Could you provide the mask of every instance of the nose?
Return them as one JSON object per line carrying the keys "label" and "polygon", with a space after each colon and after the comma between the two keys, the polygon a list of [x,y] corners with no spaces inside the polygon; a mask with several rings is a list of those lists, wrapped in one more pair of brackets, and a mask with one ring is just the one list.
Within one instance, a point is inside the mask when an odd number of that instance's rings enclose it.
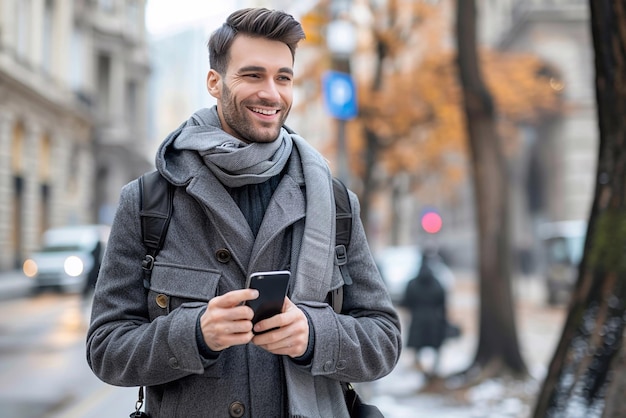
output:
{"label": "nose", "polygon": [[277,84],[273,79],[268,79],[263,84],[261,88],[258,93],[259,97],[266,100],[272,101],[276,101],[280,100],[279,86]]}

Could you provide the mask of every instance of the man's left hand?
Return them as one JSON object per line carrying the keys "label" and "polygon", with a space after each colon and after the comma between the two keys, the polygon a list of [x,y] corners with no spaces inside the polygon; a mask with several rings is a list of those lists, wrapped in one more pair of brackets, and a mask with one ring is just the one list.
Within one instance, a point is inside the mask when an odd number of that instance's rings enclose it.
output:
{"label": "man's left hand", "polygon": [[257,335],[252,340],[253,343],[274,354],[281,355],[287,355],[293,358],[303,356],[307,349],[309,338],[309,326],[307,318],[303,311],[298,308],[288,297],[286,297],[282,313],[257,323],[254,328],[254,332],[259,333],[268,330],[272,331]]}

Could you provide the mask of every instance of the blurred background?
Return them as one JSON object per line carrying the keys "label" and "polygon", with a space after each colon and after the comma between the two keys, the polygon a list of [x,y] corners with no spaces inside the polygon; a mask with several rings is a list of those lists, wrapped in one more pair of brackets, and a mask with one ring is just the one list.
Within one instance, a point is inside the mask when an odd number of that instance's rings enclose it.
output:
{"label": "blurred background", "polygon": [[[196,109],[214,104],[205,87],[208,36],[230,12],[243,7],[259,6],[286,10],[302,22],[307,38],[297,49],[294,105],[287,123],[327,157],[336,175],[348,183],[361,199],[362,217],[374,254],[395,301],[399,303],[408,280],[417,274],[423,252],[435,252],[449,296],[449,315],[462,332],[444,344],[442,370],[445,374],[468,365],[476,343],[476,221],[470,161],[455,50],[455,2],[448,0],[347,0],[198,2],[187,0],[1,0],[0,7],[0,312],[0,408],[11,417],[74,416],[109,416],[115,407],[128,414],[134,408],[134,390],[109,388],[91,376],[84,360],[84,334],[90,303],[78,293],[97,257],[96,243],[104,245],[122,186],[153,167],[154,154],[161,141]],[[577,0],[478,0],[478,37],[483,75],[497,106],[497,125],[507,163],[514,289],[518,301],[520,342],[534,382],[541,380],[563,321],[563,311],[580,257],[594,188],[598,135],[588,2]],[[439,416],[467,416],[467,402],[479,408],[474,416],[527,416],[537,385],[522,383],[512,396],[502,394],[509,386],[486,387],[455,402],[424,390],[425,376],[413,367],[409,349],[395,372],[385,380],[360,388],[390,416],[422,416],[415,412],[440,407]],[[69,253],[78,257],[78,269],[66,264]],[[410,315],[399,304],[405,322]],[[64,293],[43,291],[62,288]]]}

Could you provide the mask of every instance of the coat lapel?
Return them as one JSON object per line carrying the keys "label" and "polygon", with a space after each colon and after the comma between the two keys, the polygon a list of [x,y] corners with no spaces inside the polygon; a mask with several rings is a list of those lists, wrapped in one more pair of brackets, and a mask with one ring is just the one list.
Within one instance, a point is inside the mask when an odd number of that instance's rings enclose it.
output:
{"label": "coat lapel", "polygon": [[271,252],[278,250],[280,246],[272,245],[272,241],[288,227],[305,216],[305,200],[302,189],[291,176],[286,175],[279,184],[270,201],[256,239],[240,209],[227,191],[208,169],[200,169],[187,186],[187,193],[198,201],[209,218],[210,222],[216,226],[215,230],[226,243],[232,254],[234,259],[244,274],[250,271],[257,271],[256,266],[264,259],[275,259],[278,255]]}
{"label": "coat lapel", "polygon": [[252,252],[254,238],[251,230],[245,218],[237,205],[224,187],[207,168],[201,168],[187,187],[187,193],[198,201],[209,218],[210,222],[215,226],[215,230],[226,243],[234,259],[245,274]]}
{"label": "coat lapel", "polygon": [[249,265],[250,271],[256,271],[256,266],[262,258],[276,259],[278,255],[270,252],[280,250],[281,246],[271,245],[274,238],[281,234],[291,225],[305,216],[305,201],[303,193],[299,185],[290,176],[286,175],[280,182],[271,199],[267,209],[252,249],[252,257]]}

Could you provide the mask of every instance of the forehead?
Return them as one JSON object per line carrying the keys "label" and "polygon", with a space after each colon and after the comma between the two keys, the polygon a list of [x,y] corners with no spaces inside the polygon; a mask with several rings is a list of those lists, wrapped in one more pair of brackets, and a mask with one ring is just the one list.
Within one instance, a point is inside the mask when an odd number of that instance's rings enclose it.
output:
{"label": "forehead", "polygon": [[234,40],[230,49],[230,58],[228,66],[228,71],[236,71],[241,68],[252,66],[262,67],[269,71],[280,71],[280,69],[289,68],[293,68],[293,59],[289,47],[282,42],[244,35],[238,35]]}

